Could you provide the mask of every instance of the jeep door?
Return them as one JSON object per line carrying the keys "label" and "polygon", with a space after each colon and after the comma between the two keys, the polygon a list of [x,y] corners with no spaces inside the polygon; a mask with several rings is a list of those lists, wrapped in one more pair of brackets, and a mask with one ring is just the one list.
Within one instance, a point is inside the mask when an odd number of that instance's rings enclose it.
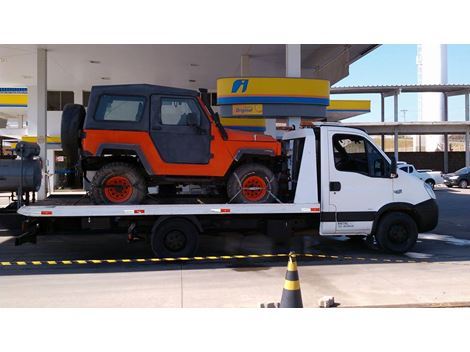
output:
{"label": "jeep door", "polygon": [[150,131],[152,140],[162,160],[167,163],[186,164],[208,164],[211,158],[210,146],[212,137],[210,129],[211,125],[207,117],[204,113],[195,97],[153,95],[151,98],[151,108]]}

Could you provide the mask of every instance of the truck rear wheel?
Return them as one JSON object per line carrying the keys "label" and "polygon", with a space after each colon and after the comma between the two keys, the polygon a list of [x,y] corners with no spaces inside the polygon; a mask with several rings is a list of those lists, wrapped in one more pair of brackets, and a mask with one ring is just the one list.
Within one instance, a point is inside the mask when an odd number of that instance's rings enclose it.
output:
{"label": "truck rear wheel", "polygon": [[96,204],[140,204],[146,196],[147,190],[147,186],[143,176],[137,168],[129,164],[120,162],[112,162],[107,164],[97,171],[92,181],[91,195],[92,201]]}
{"label": "truck rear wheel", "polygon": [[195,225],[185,219],[178,218],[165,220],[161,223],[157,223],[152,227],[151,245],[153,253],[158,257],[184,257],[193,256],[197,250],[199,242],[199,232]]}
{"label": "truck rear wheel", "polygon": [[278,181],[270,169],[263,165],[255,163],[250,163],[239,166],[230,176],[227,185],[227,193],[230,200],[235,203],[267,203],[275,201],[278,191]]}
{"label": "truck rear wheel", "polygon": [[375,236],[379,246],[387,252],[401,254],[406,252],[412,248],[415,244],[418,236],[417,226],[414,220],[408,214],[399,212],[392,212],[384,215],[381,219]]}

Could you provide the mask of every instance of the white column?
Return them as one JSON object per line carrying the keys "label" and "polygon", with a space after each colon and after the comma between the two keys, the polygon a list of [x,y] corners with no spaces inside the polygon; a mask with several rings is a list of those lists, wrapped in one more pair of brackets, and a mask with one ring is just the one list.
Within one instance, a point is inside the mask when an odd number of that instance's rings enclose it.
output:
{"label": "white column", "polygon": [[46,50],[42,48],[37,48],[37,59],[36,92],[36,96],[35,98],[37,106],[37,140],[41,149],[40,156],[43,162],[43,179],[41,185],[41,187],[38,192],[38,200],[46,199],[47,193],[47,166],[48,162],[47,157],[47,54]]}
{"label": "white column", "polygon": [[78,104],[83,105],[83,93],[82,89],[75,89],[74,92],[74,104]]}
{"label": "white column", "polygon": [[[301,44],[286,44],[286,77],[294,77],[301,78]],[[288,126],[295,126],[295,128],[299,128],[301,123],[301,117],[289,117],[287,121]]]}

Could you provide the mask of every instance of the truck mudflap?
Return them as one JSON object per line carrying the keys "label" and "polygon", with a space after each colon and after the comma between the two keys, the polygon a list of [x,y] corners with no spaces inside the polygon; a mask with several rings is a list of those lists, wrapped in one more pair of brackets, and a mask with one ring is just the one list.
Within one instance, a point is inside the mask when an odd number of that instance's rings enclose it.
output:
{"label": "truck mudflap", "polygon": [[437,203],[435,199],[429,199],[425,201],[414,205],[414,211],[416,215],[417,224],[419,232],[424,232],[433,230],[437,226],[438,222],[439,212]]}

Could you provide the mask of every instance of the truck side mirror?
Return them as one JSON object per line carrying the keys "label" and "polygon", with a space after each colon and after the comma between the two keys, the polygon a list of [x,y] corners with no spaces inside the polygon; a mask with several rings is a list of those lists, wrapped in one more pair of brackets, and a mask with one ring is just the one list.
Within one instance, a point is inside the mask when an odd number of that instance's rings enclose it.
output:
{"label": "truck side mirror", "polygon": [[390,177],[392,178],[396,178],[398,176],[397,173],[397,162],[394,156],[392,156],[391,159],[391,166]]}

